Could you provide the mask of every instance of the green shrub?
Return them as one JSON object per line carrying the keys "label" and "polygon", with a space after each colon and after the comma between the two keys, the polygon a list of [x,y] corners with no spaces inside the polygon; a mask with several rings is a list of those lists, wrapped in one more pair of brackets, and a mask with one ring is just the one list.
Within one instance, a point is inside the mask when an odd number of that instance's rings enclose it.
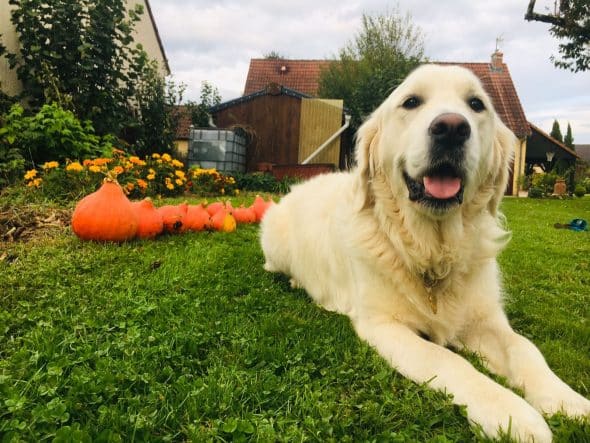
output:
{"label": "green shrub", "polygon": [[61,162],[67,159],[81,159],[104,154],[111,149],[114,140],[111,136],[101,137],[96,135],[90,121],[80,122],[73,113],[60,107],[58,104],[53,103],[44,105],[36,115],[27,116],[22,106],[18,104],[13,105],[4,119],[5,123],[0,139],[9,144],[20,152],[21,156],[34,164],[39,164],[50,161],[56,161]]}
{"label": "green shrub", "polygon": [[531,198],[543,198],[544,194],[544,192],[542,188],[538,187],[531,187],[528,192],[528,197]]}
{"label": "green shrub", "polygon": [[259,172],[255,173],[232,173],[232,176],[235,178],[238,188],[246,191],[261,192],[275,192],[277,185],[277,180],[273,175],[266,173]]}
{"label": "green shrub", "polygon": [[578,197],[582,197],[584,196],[586,192],[586,187],[581,184],[577,184],[575,187],[574,191],[574,195]]}
{"label": "green shrub", "polygon": [[281,180],[277,180],[273,175],[267,173],[258,172],[254,173],[232,173],[232,176],[235,178],[237,187],[242,190],[248,191],[259,192],[278,193],[283,194],[288,193],[292,185],[298,183],[300,179],[293,177],[286,177]]}
{"label": "green shrub", "polygon": [[541,174],[537,174],[533,175],[531,184],[531,188],[540,188],[544,194],[552,194],[553,190],[556,181],[559,177],[555,172],[551,172],[549,173]]}

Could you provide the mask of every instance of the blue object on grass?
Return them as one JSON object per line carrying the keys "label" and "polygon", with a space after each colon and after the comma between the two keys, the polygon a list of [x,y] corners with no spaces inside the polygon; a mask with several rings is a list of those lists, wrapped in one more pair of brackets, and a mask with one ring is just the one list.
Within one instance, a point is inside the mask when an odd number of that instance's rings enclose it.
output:
{"label": "blue object on grass", "polygon": [[579,232],[588,230],[588,224],[586,220],[580,219],[573,219],[569,224],[569,228],[572,230]]}

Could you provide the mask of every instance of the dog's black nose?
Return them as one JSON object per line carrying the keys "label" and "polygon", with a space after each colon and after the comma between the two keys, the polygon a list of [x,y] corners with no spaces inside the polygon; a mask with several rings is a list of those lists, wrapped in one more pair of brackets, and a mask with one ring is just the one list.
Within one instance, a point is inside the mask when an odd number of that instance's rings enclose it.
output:
{"label": "dog's black nose", "polygon": [[471,132],[470,126],[466,119],[462,115],[455,113],[444,113],[435,118],[431,123],[429,129],[429,134],[435,142],[441,143],[447,145],[459,145],[466,141],[469,137]]}

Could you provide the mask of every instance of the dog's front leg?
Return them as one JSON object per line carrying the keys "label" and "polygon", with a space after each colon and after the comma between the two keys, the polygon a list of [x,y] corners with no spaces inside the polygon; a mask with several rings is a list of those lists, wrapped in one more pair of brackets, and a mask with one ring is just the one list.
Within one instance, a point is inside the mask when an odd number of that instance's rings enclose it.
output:
{"label": "dog's front leg", "polygon": [[498,438],[500,429],[523,441],[551,442],[551,431],[540,414],[525,401],[511,391],[499,385],[475,369],[470,363],[460,356],[445,348],[422,339],[404,325],[387,319],[366,318],[354,321],[358,335],[370,344],[398,371],[406,377],[418,383],[427,383],[434,388],[453,395],[454,403],[466,405],[469,419],[482,427],[483,431],[490,436]]}
{"label": "dog's front leg", "polygon": [[525,397],[529,403],[542,413],[551,414],[561,412],[573,417],[590,417],[590,401],[574,391],[552,372],[538,348],[527,339],[513,331],[503,313],[498,311],[494,316],[475,322],[465,335],[464,344],[470,349],[481,355],[491,371],[506,377],[511,385],[524,391]]}

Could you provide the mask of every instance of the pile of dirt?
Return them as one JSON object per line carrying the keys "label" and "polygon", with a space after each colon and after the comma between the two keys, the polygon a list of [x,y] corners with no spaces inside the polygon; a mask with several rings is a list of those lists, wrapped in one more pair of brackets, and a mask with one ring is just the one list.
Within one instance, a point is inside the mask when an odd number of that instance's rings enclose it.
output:
{"label": "pile of dirt", "polygon": [[20,206],[16,208],[0,209],[0,242],[26,241],[38,236],[43,235],[62,230],[70,224],[71,214],[71,210],[67,209],[49,208],[43,208],[36,206]]}

